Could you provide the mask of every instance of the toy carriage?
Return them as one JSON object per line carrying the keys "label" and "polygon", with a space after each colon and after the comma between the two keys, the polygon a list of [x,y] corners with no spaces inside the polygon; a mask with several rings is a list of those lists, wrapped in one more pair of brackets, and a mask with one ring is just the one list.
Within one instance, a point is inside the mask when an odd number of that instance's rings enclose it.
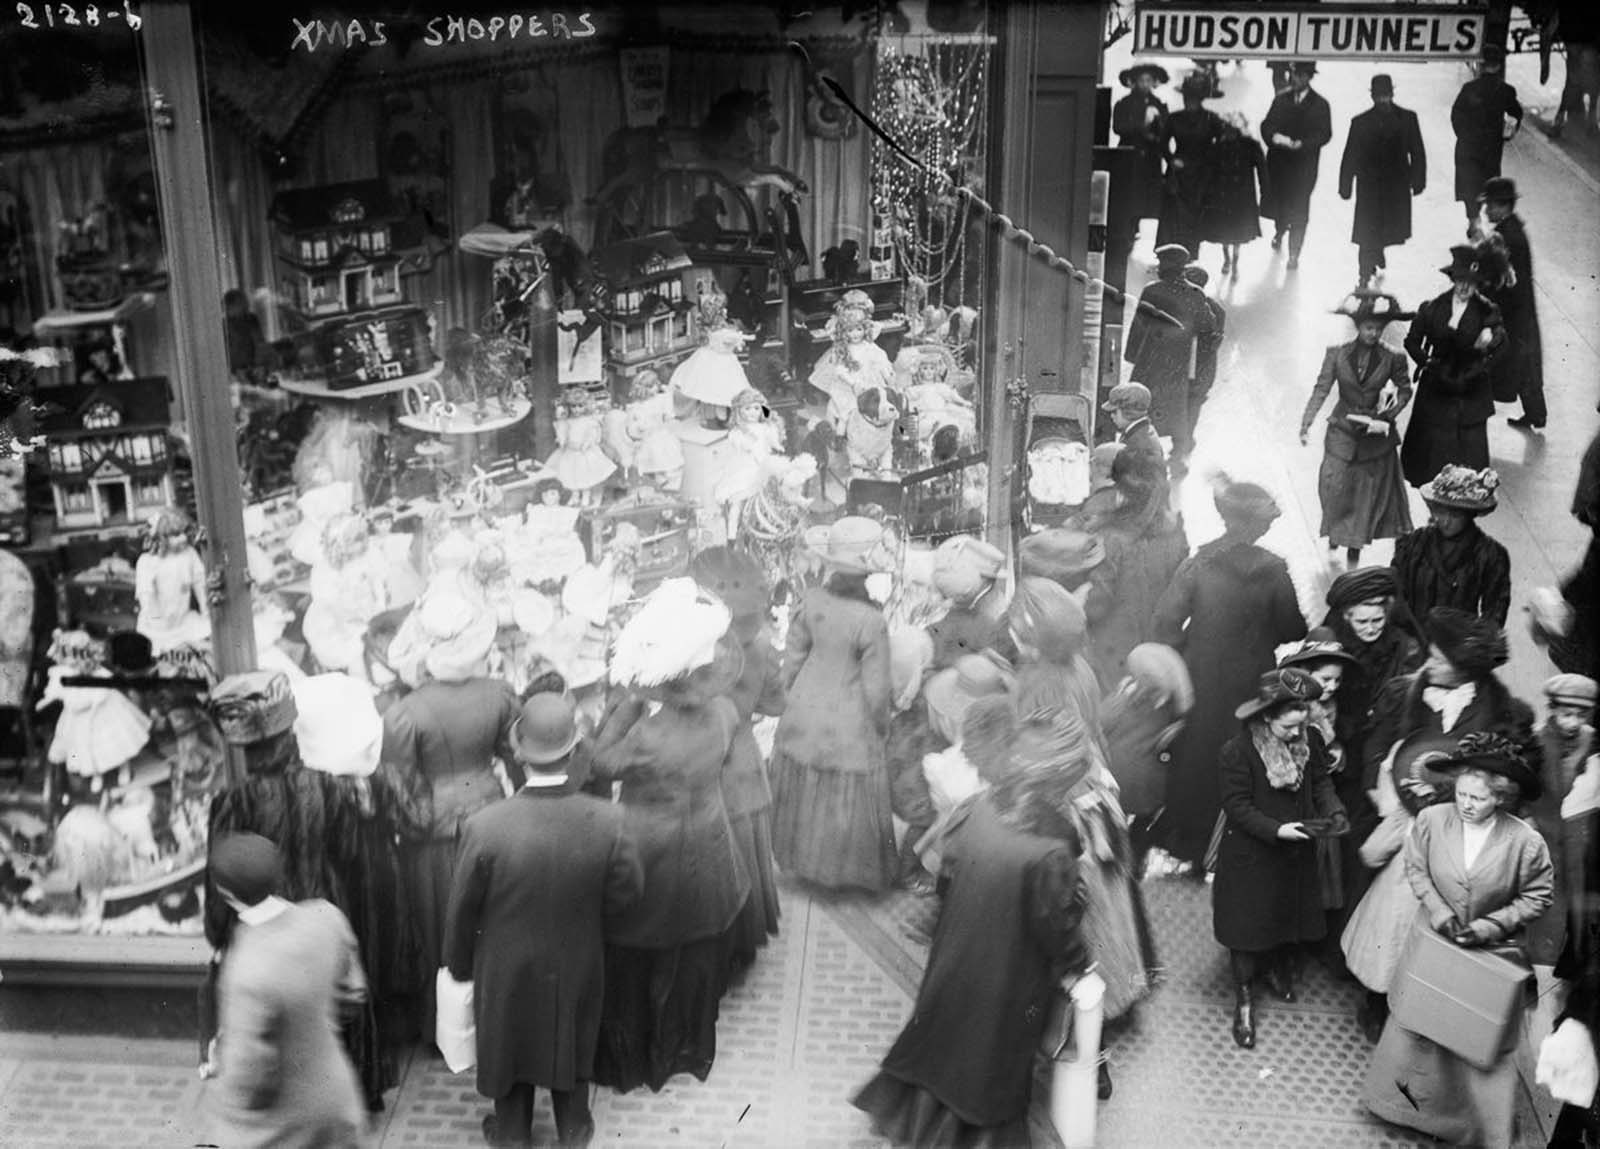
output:
{"label": "toy carriage", "polygon": [[1030,395],[1023,444],[1025,485],[1022,512],[1024,527],[1029,532],[1060,524],[1086,501],[1091,491],[1090,454],[1093,429],[1093,410],[1089,398],[1077,393],[1043,392]]}

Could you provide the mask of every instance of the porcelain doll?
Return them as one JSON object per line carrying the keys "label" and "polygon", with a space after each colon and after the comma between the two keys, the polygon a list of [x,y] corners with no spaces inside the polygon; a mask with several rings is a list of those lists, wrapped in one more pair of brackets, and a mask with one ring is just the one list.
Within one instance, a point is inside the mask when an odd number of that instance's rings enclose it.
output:
{"label": "porcelain doll", "polygon": [[556,479],[545,478],[535,485],[533,499],[524,510],[521,524],[507,532],[508,552],[513,580],[519,584],[535,586],[562,582],[587,563],[588,559],[578,528],[580,510],[564,505],[564,489]]}
{"label": "porcelain doll", "polygon": [[847,420],[845,431],[846,453],[853,478],[870,478],[892,471],[895,424],[900,415],[883,390],[875,387],[866,390],[857,398],[854,411]]}
{"label": "porcelain doll", "polygon": [[572,496],[578,508],[599,506],[604,485],[617,471],[617,463],[603,451],[604,416],[597,401],[583,395],[574,395],[567,405],[556,408],[555,431],[558,446],[545,462],[545,466]]}
{"label": "porcelain doll", "polygon": [[304,619],[303,632],[311,651],[323,672],[342,671],[367,682],[365,660],[365,636],[369,622],[389,607],[387,579],[381,551],[372,545],[371,531],[363,515],[349,512],[330,521],[324,531],[321,562],[313,568],[310,577],[311,602]]}
{"label": "porcelain doll", "polygon": [[627,434],[631,445],[633,466],[640,479],[661,491],[675,493],[681,489],[684,466],[682,444],[676,432],[674,400],[653,371],[640,372],[634,383],[634,400],[627,409]]}
{"label": "porcelain doll", "polygon": [[976,435],[976,422],[973,404],[960,393],[954,382],[958,374],[953,355],[945,348],[936,344],[909,347],[896,358],[896,369],[907,403],[918,418],[918,436],[925,451],[930,446],[933,435],[941,427],[954,426],[962,443],[972,442]]}
{"label": "porcelain doll", "polygon": [[773,464],[783,459],[784,437],[782,423],[767,406],[763,395],[752,387],[736,397],[732,411],[727,469],[713,488],[713,498],[724,510],[727,537],[731,541],[736,537],[744,503],[760,491],[766,479],[774,470]]}
{"label": "porcelain doll", "polygon": [[183,510],[168,508],[151,517],[146,538],[146,550],[135,565],[135,590],[138,607],[136,630],[149,639],[156,654],[187,646],[205,647],[210,641],[210,626],[204,610],[207,600],[205,567],[191,541],[192,524]]}
{"label": "porcelain doll", "polygon": [[887,393],[895,388],[894,372],[887,355],[874,341],[877,331],[869,301],[861,292],[849,292],[836,306],[826,328],[833,344],[818,360],[810,377],[810,384],[828,397],[828,417],[838,432],[842,433],[856,407],[856,398],[865,390],[876,388]]}
{"label": "porcelain doll", "polygon": [[702,300],[700,308],[700,326],[703,344],[674,369],[671,379],[672,388],[677,394],[700,404],[704,415],[712,424],[726,424],[735,398],[750,387],[750,381],[738,356],[749,337],[726,320],[725,302],[721,296],[709,296]]}
{"label": "porcelain doll", "polygon": [[37,707],[41,709],[56,701],[62,706],[48,754],[49,762],[64,766],[70,775],[88,779],[91,793],[100,794],[104,788],[104,776],[115,772],[126,782],[129,762],[143,749],[150,737],[151,719],[119,689],[62,685],[64,677],[110,677],[104,666],[104,647],[82,631],[57,632],[48,656],[54,661]]}

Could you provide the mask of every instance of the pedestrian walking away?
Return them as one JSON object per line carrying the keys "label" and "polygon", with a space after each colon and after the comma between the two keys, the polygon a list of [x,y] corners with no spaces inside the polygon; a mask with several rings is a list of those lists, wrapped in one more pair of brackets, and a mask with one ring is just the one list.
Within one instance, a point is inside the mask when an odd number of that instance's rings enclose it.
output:
{"label": "pedestrian walking away", "polygon": [[1260,129],[1266,146],[1270,193],[1262,205],[1262,215],[1275,221],[1274,250],[1278,250],[1287,236],[1289,245],[1288,269],[1297,269],[1310,213],[1310,200],[1318,178],[1320,152],[1332,139],[1331,110],[1326,100],[1309,86],[1318,69],[1313,61],[1297,61],[1292,65],[1290,89],[1275,97]]}
{"label": "pedestrian walking away", "polygon": [[1450,116],[1455,138],[1455,199],[1464,206],[1470,239],[1479,237],[1479,198],[1488,180],[1501,175],[1504,146],[1516,133],[1522,122],[1524,113],[1515,89],[1505,81],[1505,51],[1502,46],[1486,45],[1480,75],[1464,84],[1452,106]]}
{"label": "pedestrian walking away", "polygon": [[1393,77],[1380,73],[1371,79],[1372,108],[1352,120],[1340,166],[1339,194],[1345,201],[1355,197],[1352,241],[1358,248],[1358,286],[1365,287],[1387,268],[1385,248],[1404,245],[1412,235],[1412,198],[1422,194],[1427,184],[1427,161],[1417,114],[1395,104]]}
{"label": "pedestrian walking away", "polygon": [[1200,215],[1211,176],[1215,145],[1220,137],[1223,125],[1220,116],[1204,107],[1204,101],[1213,95],[1209,78],[1198,72],[1185,77],[1180,89],[1184,107],[1170,115],[1167,125],[1170,152],[1168,156],[1163,200],[1156,241],[1157,245],[1180,244],[1197,256],[1201,240]]}
{"label": "pedestrian walking away", "polygon": [[[1131,366],[1129,380],[1144,384],[1151,392],[1150,420],[1159,435],[1171,438],[1173,467],[1182,471],[1193,446],[1188,409],[1191,387],[1196,374],[1200,341],[1215,333],[1215,319],[1204,293],[1186,279],[1184,272],[1192,258],[1188,248],[1174,244],[1156,248],[1157,278],[1141,292],[1140,304],[1129,324],[1124,354]],[[1151,314],[1147,304],[1178,322]]]}

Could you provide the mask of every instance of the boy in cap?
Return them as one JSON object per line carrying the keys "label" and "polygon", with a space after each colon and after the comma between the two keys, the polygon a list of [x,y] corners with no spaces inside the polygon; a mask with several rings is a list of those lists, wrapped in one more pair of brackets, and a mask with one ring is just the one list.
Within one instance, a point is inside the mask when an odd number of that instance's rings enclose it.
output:
{"label": "boy in cap", "polygon": [[1136,382],[1124,382],[1113,387],[1101,408],[1110,415],[1116,430],[1116,441],[1125,451],[1146,456],[1165,466],[1167,453],[1149,417],[1152,400],[1151,392],[1144,384]]}
{"label": "boy in cap", "polygon": [[1595,749],[1595,732],[1591,723],[1600,689],[1594,679],[1582,675],[1563,673],[1548,678],[1543,689],[1547,704],[1546,719],[1538,731],[1542,788],[1539,798],[1527,806],[1526,815],[1546,841],[1555,870],[1555,899],[1550,909],[1528,929],[1529,959],[1535,964],[1555,965],[1564,944],[1574,882],[1582,887],[1582,836],[1562,818],[1561,807]]}
{"label": "boy in cap", "polygon": [[1331,111],[1327,101],[1310,87],[1317,65],[1311,61],[1297,61],[1291,66],[1290,87],[1274,99],[1260,129],[1266,147],[1270,195],[1262,205],[1262,215],[1276,221],[1273,250],[1280,249],[1286,234],[1289,240],[1288,270],[1297,269],[1309,218],[1310,200],[1317,181],[1320,151],[1332,138]]}

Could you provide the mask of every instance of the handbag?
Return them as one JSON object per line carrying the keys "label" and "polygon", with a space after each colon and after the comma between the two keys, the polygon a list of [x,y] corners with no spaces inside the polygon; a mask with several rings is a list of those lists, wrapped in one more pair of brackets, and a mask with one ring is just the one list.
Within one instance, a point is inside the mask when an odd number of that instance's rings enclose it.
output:
{"label": "handbag", "polygon": [[1485,950],[1458,946],[1429,927],[1424,914],[1419,912],[1400,958],[1389,993],[1391,1018],[1403,1028],[1433,1042],[1480,1069],[1491,1069],[1515,1042],[1522,998],[1531,971],[1514,961]]}
{"label": "handbag", "polygon": [[446,968],[441,968],[436,975],[436,1043],[450,1072],[458,1074],[476,1066],[476,1034],[473,993],[474,982],[458,982]]}

